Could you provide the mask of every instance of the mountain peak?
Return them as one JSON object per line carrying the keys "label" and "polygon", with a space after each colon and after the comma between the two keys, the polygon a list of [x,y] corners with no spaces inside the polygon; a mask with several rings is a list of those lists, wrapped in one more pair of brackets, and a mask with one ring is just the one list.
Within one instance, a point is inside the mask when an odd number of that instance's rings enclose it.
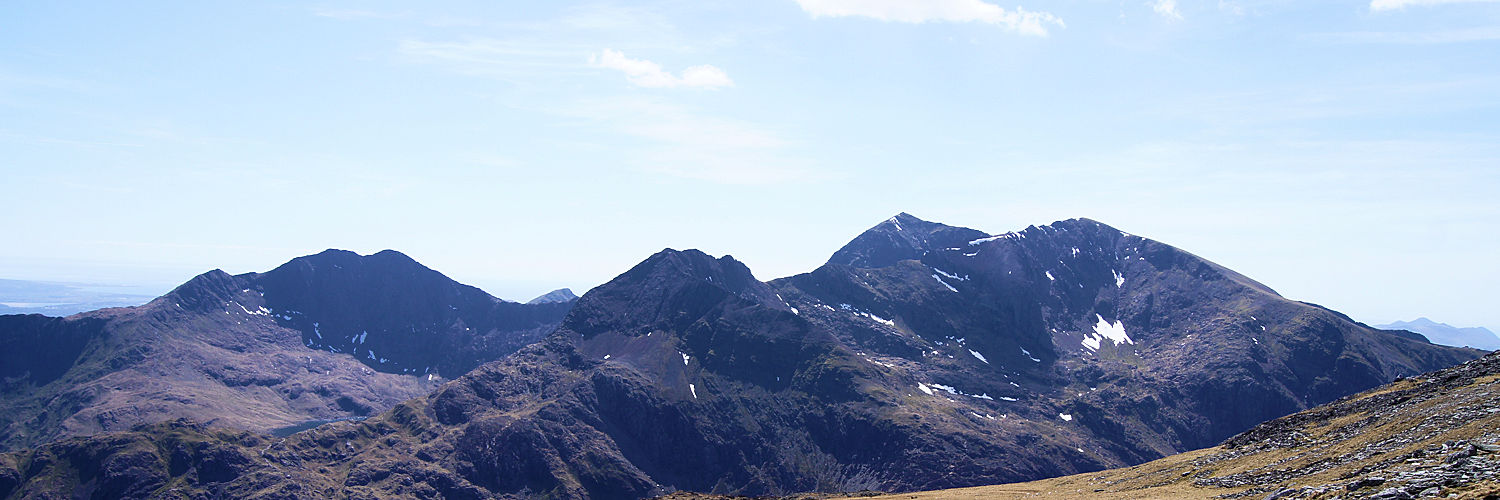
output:
{"label": "mountain peak", "polygon": [[859,268],[874,268],[887,267],[903,260],[918,259],[929,251],[958,246],[975,239],[989,237],[986,233],[972,229],[952,226],[926,221],[906,213],[902,212],[870,228],[832,255],[827,264],[846,265]]}
{"label": "mountain peak", "polygon": [[163,298],[169,298],[172,303],[186,309],[200,311],[218,307],[239,291],[241,283],[238,278],[227,273],[220,269],[214,269],[194,277],[166,294]]}
{"label": "mountain peak", "polygon": [[572,292],[570,288],[560,288],[537,297],[527,302],[527,304],[562,303],[569,302],[578,298],[578,296]]}
{"label": "mountain peak", "polygon": [[756,279],[748,267],[728,255],[716,258],[696,249],[678,250],[667,248],[650,256],[626,272],[591,290],[577,302],[564,324],[573,331],[588,336],[606,331],[634,331],[645,325],[674,321],[685,312],[717,303],[716,297],[736,296],[741,299],[779,309],[788,308],[768,285]]}
{"label": "mountain peak", "polygon": [[1438,322],[1422,316],[1412,321],[1398,321],[1388,324],[1376,325],[1376,328],[1392,330],[1405,330],[1418,333],[1433,343],[1451,346],[1464,347],[1464,346],[1487,350],[1500,350],[1500,337],[1486,328],[1480,327],[1457,327],[1449,324]]}

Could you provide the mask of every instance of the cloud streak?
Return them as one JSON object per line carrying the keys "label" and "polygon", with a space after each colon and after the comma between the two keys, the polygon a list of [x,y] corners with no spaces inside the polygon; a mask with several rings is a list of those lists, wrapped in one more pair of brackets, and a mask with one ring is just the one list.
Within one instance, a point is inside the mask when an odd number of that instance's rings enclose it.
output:
{"label": "cloud streak", "polygon": [[1471,3],[1493,3],[1500,0],[1372,0],[1370,4],[1371,11],[1379,12],[1379,11],[1402,10],[1408,7],[1427,7],[1448,4]]}
{"label": "cloud streak", "polygon": [[702,88],[713,89],[733,86],[733,82],[723,70],[711,65],[701,65],[689,67],[683,70],[680,75],[675,75],[665,70],[657,63],[647,60],[629,58],[620,51],[612,49],[604,49],[603,51],[590,57],[590,66],[615,70],[625,74],[629,82],[637,86],[651,88]]}
{"label": "cloud streak", "polygon": [[1048,36],[1048,26],[1066,27],[1061,19],[1051,13],[1027,11],[1019,7],[1012,11],[996,5],[977,0],[797,0],[802,9],[814,18],[829,17],[865,17],[888,22],[918,23],[941,22],[974,22],[996,25],[1023,35],[1036,36]]}
{"label": "cloud streak", "polygon": [[765,185],[817,182],[838,176],[798,154],[799,145],[785,138],[782,132],[756,123],[708,115],[655,98],[628,97],[582,100],[562,113],[585,120],[587,124],[630,138],[636,146],[626,154],[627,161],[639,171],[651,174],[729,185]]}

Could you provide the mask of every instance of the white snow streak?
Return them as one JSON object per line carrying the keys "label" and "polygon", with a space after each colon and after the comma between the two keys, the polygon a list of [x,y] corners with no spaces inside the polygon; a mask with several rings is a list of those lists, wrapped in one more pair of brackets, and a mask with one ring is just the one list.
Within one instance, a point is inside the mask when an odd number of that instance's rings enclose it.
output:
{"label": "white snow streak", "polygon": [[946,282],[940,277],[936,274],[932,274],[931,276],[945,287],[951,291],[955,293],[959,292],[957,289],[950,285]]}

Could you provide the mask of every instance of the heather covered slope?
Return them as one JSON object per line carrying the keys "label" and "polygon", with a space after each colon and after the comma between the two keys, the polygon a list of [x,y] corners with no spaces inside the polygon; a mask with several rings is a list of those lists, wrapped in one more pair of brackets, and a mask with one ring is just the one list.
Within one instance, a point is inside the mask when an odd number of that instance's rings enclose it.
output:
{"label": "heather covered slope", "polygon": [[60,437],[126,429],[141,424],[185,417],[203,423],[263,431],[320,419],[360,417],[384,411],[399,402],[428,393],[441,382],[538,339],[557,324],[571,303],[532,305],[507,303],[451,280],[392,250],[369,256],[334,250],[296,259],[271,272],[232,276],[217,270],[198,276],[162,297],[140,307],[101,310],[65,318],[0,315],[0,372],[0,443],[11,449],[35,445]]}

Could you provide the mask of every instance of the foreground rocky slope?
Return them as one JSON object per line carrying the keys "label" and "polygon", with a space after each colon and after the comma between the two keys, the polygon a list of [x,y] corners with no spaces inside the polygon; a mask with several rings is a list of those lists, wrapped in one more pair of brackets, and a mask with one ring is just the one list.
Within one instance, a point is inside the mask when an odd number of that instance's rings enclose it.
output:
{"label": "foreground rocky slope", "polygon": [[1459,366],[1403,380],[1257,426],[1214,447],[1173,456],[1138,466],[1026,483],[904,494],[880,498],[956,498],[995,499],[1032,497],[1061,498],[1267,498],[1292,499],[1363,498],[1397,499],[1431,497],[1478,499],[1500,497],[1500,354],[1492,354]]}
{"label": "foreground rocky slope", "polygon": [[363,422],[334,423],[281,439],[173,423],[121,434],[65,441],[31,452],[7,455],[17,495],[75,492],[111,496],[218,496],[284,498],[312,496],[637,498],[677,490],[751,494],[878,489],[904,491],[1024,480],[1124,466],[1215,443],[1262,421],[1410,375],[1473,359],[1478,352],[1432,345],[1416,335],[1373,330],[1326,309],[1281,298],[1264,286],[1185,252],[1083,219],[996,236],[927,222],[903,214],[871,229],[814,272],[765,284],[737,260],[666,249],[579,299],[557,330],[541,341]]}
{"label": "foreground rocky slope", "polygon": [[65,436],[84,435],[177,418],[266,432],[312,420],[360,417],[383,411],[404,400],[425,395],[443,381],[535,341],[556,326],[572,302],[529,305],[502,302],[477,289],[459,284],[393,250],[366,256],[331,250],[293,260],[269,272],[232,276],[217,270],[205,273],[144,306],[103,310],[62,318],[29,315],[0,317],[0,445],[8,449],[31,446]]}

